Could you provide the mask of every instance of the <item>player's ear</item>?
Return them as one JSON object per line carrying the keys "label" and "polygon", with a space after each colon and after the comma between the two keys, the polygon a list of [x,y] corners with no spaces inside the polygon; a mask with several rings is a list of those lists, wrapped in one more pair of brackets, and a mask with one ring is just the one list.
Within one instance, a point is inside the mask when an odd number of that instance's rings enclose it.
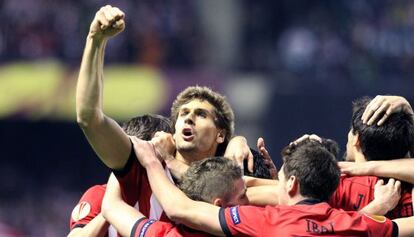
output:
{"label": "player's ear", "polygon": [[360,142],[359,135],[357,132],[354,136],[353,143],[352,145],[356,147],[359,151],[360,148]]}
{"label": "player's ear", "polygon": [[225,139],[226,135],[226,132],[223,130],[219,130],[216,137],[216,142],[219,144],[223,143]]}
{"label": "player's ear", "polygon": [[287,181],[287,191],[290,197],[291,196],[295,196],[297,193],[299,188],[299,184],[298,181],[295,176],[291,175]]}
{"label": "player's ear", "polygon": [[223,207],[223,202],[221,198],[215,198],[213,201],[213,205],[221,207]]}

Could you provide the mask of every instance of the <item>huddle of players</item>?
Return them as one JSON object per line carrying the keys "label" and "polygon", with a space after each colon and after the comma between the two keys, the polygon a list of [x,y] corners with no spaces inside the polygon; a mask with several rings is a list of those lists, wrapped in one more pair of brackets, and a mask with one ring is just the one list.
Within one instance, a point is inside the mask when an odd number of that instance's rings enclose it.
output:
{"label": "huddle of players", "polygon": [[[372,100],[365,98],[354,102],[352,124],[348,137],[346,160],[352,161],[338,164],[345,173],[365,176],[341,176],[336,157],[338,148],[332,140],[306,135],[285,147],[282,152],[283,165],[278,173],[278,180],[244,179],[240,165],[247,156],[252,171],[252,154],[243,137],[233,137],[234,116],[230,106],[223,96],[204,87],[189,87],[178,95],[172,106],[170,120],[161,116],[146,115],[131,119],[122,128],[102,112],[103,63],[105,46],[109,38],[123,31],[125,27],[124,14],[118,8],[107,5],[96,13],[87,38],[78,81],[76,98],[78,122],[89,142],[101,160],[113,171],[107,185],[99,185],[92,187],[84,194],[72,213],[69,236],[114,236],[118,233],[123,236],[275,236],[309,236],[318,235],[341,236],[414,236],[414,223],[411,184],[414,180],[412,171],[413,162],[409,159],[395,159],[409,156],[413,142],[413,110],[404,98],[396,96],[378,96]],[[260,155],[270,158],[261,139],[257,144]],[[262,158],[255,156],[255,170],[270,172],[265,169],[257,169]],[[385,183],[376,176],[392,177]]]}

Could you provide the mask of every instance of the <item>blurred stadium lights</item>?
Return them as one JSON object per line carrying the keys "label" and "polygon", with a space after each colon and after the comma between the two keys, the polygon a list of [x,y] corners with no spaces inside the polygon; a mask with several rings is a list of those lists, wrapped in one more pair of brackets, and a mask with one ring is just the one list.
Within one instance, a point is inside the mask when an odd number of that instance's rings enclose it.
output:
{"label": "blurred stadium lights", "polygon": [[[75,109],[75,92],[77,72],[68,72],[65,67],[56,61],[32,62],[4,64],[0,68],[0,118],[20,118],[32,120],[46,119],[75,121],[76,116]],[[105,68],[104,107],[106,113],[112,117],[119,120],[124,120],[136,115],[146,113],[157,113],[164,105],[168,95],[168,83],[159,69],[150,67],[127,65],[112,65]]]}

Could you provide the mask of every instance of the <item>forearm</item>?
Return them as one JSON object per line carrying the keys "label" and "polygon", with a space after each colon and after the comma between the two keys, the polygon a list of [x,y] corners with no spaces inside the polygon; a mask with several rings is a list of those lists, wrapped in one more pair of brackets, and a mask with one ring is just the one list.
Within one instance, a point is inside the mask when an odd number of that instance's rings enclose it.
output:
{"label": "forearm", "polygon": [[410,237],[414,236],[414,217],[412,216],[410,217],[400,218],[392,220],[398,225],[399,232],[398,230],[398,236],[401,237]]}
{"label": "forearm", "polygon": [[145,216],[133,207],[128,205],[122,198],[120,186],[115,176],[112,173],[107,184],[105,195],[102,204],[102,213],[104,218],[123,236],[129,236],[134,225],[137,220]]}
{"label": "forearm", "polygon": [[375,176],[386,177],[394,178],[399,180],[414,184],[414,171],[413,173],[414,165],[414,159],[409,158],[407,159],[402,159],[387,161],[372,161],[368,162],[370,173]]}
{"label": "forearm", "polygon": [[207,203],[194,201],[190,199],[180,190],[172,184],[165,174],[162,166],[160,162],[155,160],[147,165],[146,164],[147,175],[148,175],[151,188],[167,215],[172,221],[183,224],[196,229],[210,233],[217,236],[224,236],[218,220],[219,207]]}
{"label": "forearm", "polygon": [[107,231],[108,231],[109,223],[103,218],[102,214],[99,214],[85,226],[81,228],[76,228],[71,231],[68,235],[68,237],[104,237]]}
{"label": "forearm", "polygon": [[373,200],[367,205],[358,211],[361,212],[359,213],[374,215],[385,215],[389,210],[386,206],[379,203],[378,205],[375,200]]}
{"label": "forearm", "polygon": [[265,186],[248,187],[247,190],[246,195],[249,201],[249,205],[261,206],[272,205],[278,205],[278,201],[277,188],[275,185],[263,185]]}
{"label": "forearm", "polygon": [[110,205],[109,204],[103,213],[104,218],[117,230],[117,232],[123,236],[129,236],[134,225],[136,221],[140,219],[146,217],[136,209],[134,207],[130,206],[122,200],[112,202]]}
{"label": "forearm", "polygon": [[278,181],[278,180],[269,179],[265,179],[257,178],[249,176],[244,176],[245,183],[247,187],[261,186],[264,185],[277,185]]}
{"label": "forearm", "polygon": [[192,200],[175,187],[167,177],[161,164],[158,160],[154,160],[154,161],[146,165],[147,174],[151,188],[154,194],[157,198],[164,210],[167,215],[172,219],[183,217],[182,213],[191,205]]}

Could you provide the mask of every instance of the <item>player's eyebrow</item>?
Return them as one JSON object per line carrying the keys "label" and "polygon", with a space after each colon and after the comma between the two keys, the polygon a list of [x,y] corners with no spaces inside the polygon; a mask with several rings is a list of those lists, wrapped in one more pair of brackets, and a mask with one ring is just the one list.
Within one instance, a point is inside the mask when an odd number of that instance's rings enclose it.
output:
{"label": "player's eyebrow", "polygon": [[196,108],[195,111],[195,113],[200,113],[201,112],[211,115],[213,115],[213,113],[207,109],[201,108]]}
{"label": "player's eyebrow", "polygon": [[[215,113],[207,109],[203,108],[194,108],[194,113],[205,113],[214,117]],[[180,108],[179,113],[183,112],[187,112],[191,110],[191,108],[186,107],[182,106],[184,107]]]}

